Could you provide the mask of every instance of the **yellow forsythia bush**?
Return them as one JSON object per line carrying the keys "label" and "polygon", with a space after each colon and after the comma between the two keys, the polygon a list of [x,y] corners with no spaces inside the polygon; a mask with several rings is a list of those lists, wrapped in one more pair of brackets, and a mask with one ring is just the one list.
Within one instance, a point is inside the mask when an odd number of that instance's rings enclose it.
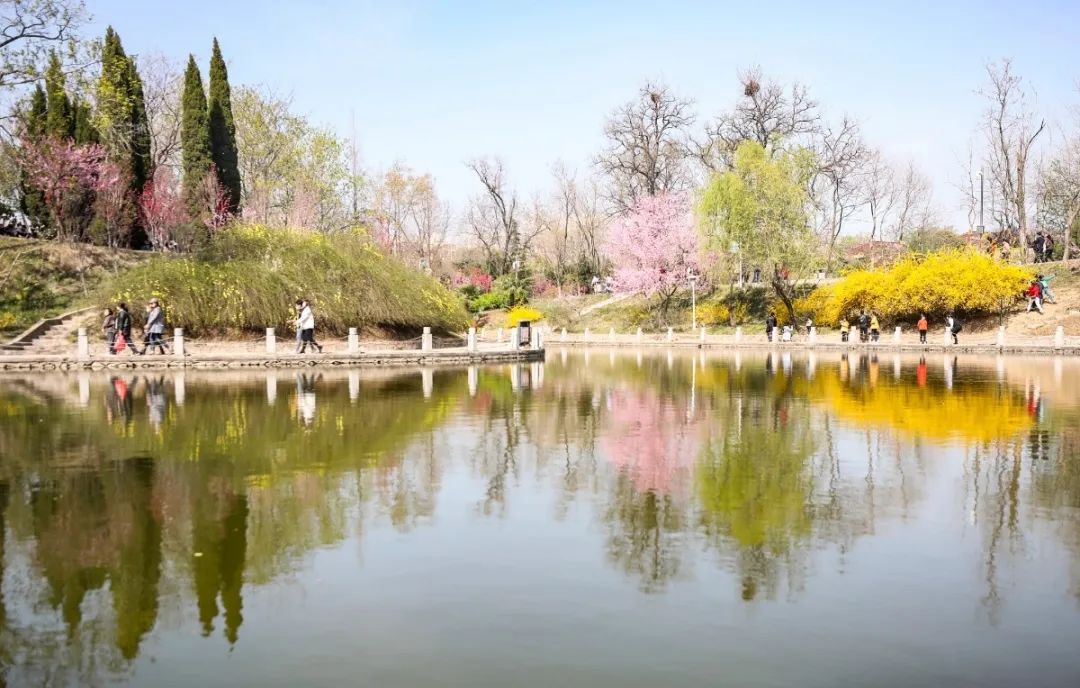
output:
{"label": "yellow forsythia bush", "polygon": [[999,261],[984,253],[971,249],[950,249],[922,256],[908,256],[884,271],[858,270],[847,274],[836,283],[820,287],[796,303],[796,312],[810,314],[819,324],[837,324],[842,314],[852,318],[862,309],[875,313],[883,320],[915,319],[921,312],[931,316],[941,316],[952,311],[968,315],[1001,313],[1010,310],[1034,275],[1026,269]]}
{"label": "yellow forsythia bush", "polygon": [[539,311],[533,308],[522,306],[516,306],[506,313],[506,327],[516,327],[522,321],[526,321],[535,322],[543,318],[543,314]]}

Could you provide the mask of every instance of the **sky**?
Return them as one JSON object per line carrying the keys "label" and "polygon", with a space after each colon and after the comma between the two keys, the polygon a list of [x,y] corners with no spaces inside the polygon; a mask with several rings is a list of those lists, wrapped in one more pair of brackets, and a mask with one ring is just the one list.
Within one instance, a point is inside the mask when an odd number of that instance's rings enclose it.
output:
{"label": "sky", "polygon": [[206,71],[213,36],[220,40],[233,84],[261,84],[292,98],[294,110],[348,138],[355,127],[367,169],[377,173],[398,161],[435,176],[440,192],[459,209],[479,187],[464,163],[477,156],[498,155],[523,198],[550,187],[550,169],[557,160],[584,174],[603,145],[602,128],[606,116],[648,80],[661,80],[678,94],[693,100],[701,123],[733,105],[739,95],[738,71],[757,64],[770,78],[805,83],[830,119],[848,114],[861,122],[866,140],[901,166],[911,159],[934,181],[934,199],[944,223],[966,227],[961,194],[955,187],[964,176],[961,164],[985,106],[978,94],[989,61],[1008,57],[1036,95],[1035,106],[1051,125],[1044,151],[1078,118],[1080,53],[1075,47],[1080,1],[1053,0],[1029,3],[967,0],[851,2],[775,0],[771,2],[592,0],[419,1],[315,0],[298,1],[190,0],[176,3],[86,0],[96,30],[112,23],[129,53],[159,52],[181,61],[192,52]]}

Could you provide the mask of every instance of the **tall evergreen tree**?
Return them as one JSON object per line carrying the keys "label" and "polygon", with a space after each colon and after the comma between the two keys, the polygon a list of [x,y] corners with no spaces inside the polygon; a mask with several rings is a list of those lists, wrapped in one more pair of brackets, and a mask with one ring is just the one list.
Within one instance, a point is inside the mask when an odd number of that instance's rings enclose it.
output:
{"label": "tall evergreen tree", "polygon": [[238,156],[235,125],[231,105],[231,93],[226,65],[221,53],[218,41],[215,36],[210,64],[208,110],[211,158],[216,168],[219,181],[228,196],[230,212],[234,214],[239,210],[241,189],[241,179],[238,164]]}
{"label": "tall evergreen tree", "polygon": [[[110,159],[119,164],[126,172],[132,199],[137,197],[152,174],[148,119],[146,114],[142,82],[133,59],[125,54],[120,37],[110,25],[106,30],[102,48],[101,72],[97,85],[97,108],[91,129],[83,124],[75,138],[86,137],[99,138],[106,148]],[[128,234],[130,246],[144,247],[148,238],[137,217],[133,214]],[[77,112],[75,126],[79,126],[79,117]]]}
{"label": "tall evergreen tree", "polygon": [[45,76],[46,86],[47,114],[45,131],[48,135],[58,138],[70,138],[74,131],[74,121],[71,103],[66,92],[66,80],[59,57],[54,51],[50,56]]}
{"label": "tall evergreen tree", "polygon": [[73,137],[77,144],[91,144],[100,142],[99,136],[93,122],[93,113],[89,104],[77,98],[73,105],[74,121]]}
{"label": "tall evergreen tree", "polygon": [[[31,97],[29,104],[23,112],[23,123],[24,136],[31,141],[36,141],[45,135],[47,126],[47,96],[45,90],[38,83]],[[29,183],[25,172],[20,172],[20,180],[21,193],[20,208],[28,220],[35,225],[41,224],[47,220],[48,213],[41,190]]]}
{"label": "tall evergreen tree", "polygon": [[185,71],[184,88],[181,104],[181,140],[184,196],[194,217],[201,215],[206,211],[197,206],[202,184],[211,164],[207,103],[200,72],[193,56],[189,56],[189,60]]}

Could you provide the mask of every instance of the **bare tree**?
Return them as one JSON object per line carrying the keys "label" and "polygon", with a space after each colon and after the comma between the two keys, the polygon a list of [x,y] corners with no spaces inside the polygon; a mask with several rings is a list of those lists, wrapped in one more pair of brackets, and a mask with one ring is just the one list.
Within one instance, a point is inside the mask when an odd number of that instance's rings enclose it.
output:
{"label": "bare tree", "polygon": [[962,206],[966,213],[968,228],[973,228],[979,225],[980,193],[977,183],[979,172],[976,167],[974,145],[969,141],[963,158],[957,158],[964,175],[960,182],[952,184],[963,196]]}
{"label": "bare tree", "polygon": [[181,110],[180,105],[183,82],[181,64],[159,52],[138,55],[139,69],[143,84],[145,105],[151,141],[153,168],[167,166],[175,172],[179,172],[181,145],[180,133],[181,125]]}
{"label": "bare tree", "polygon": [[933,221],[932,198],[932,185],[929,179],[918,170],[914,163],[910,161],[898,183],[897,192],[894,234],[899,242],[913,231],[930,225]]}
{"label": "bare tree", "polygon": [[742,96],[730,112],[719,115],[712,123],[707,125],[705,142],[697,145],[697,154],[702,164],[711,172],[728,168],[735,150],[742,141],[756,141],[770,153],[787,142],[822,133],[822,124],[818,103],[810,97],[807,88],[796,82],[786,88],[778,82],[762,76],[760,67],[755,66],[740,73],[738,77]]}
{"label": "bare tree", "polygon": [[1069,260],[1077,228],[1077,221],[1080,216],[1080,140],[1074,138],[1063,147],[1046,166],[1041,177],[1039,192],[1039,222],[1042,227],[1060,232],[1064,243],[1063,260]]}
{"label": "bare tree", "polygon": [[989,101],[983,127],[987,145],[986,161],[996,196],[1000,200],[995,213],[1002,228],[1016,231],[1020,244],[1026,247],[1028,242],[1028,172],[1033,146],[1045,127],[1045,120],[1036,116],[1029,108],[1027,101],[1028,97],[1020,77],[1013,73],[1011,61],[1007,59],[1000,63],[987,65],[988,84],[980,93]]}
{"label": "bare tree", "polygon": [[817,169],[811,180],[811,196],[816,207],[819,228],[827,242],[827,265],[831,270],[835,244],[845,225],[868,202],[864,190],[864,179],[871,156],[862,138],[858,123],[845,116],[838,124],[826,126],[817,144]]}
{"label": "bare tree", "polygon": [[449,204],[440,200],[436,192],[434,178],[428,173],[414,180],[413,204],[410,213],[410,234],[409,238],[412,249],[420,261],[430,269],[435,269],[447,239],[452,214]]}
{"label": "bare tree", "polygon": [[692,101],[680,98],[663,85],[649,82],[640,89],[638,98],[622,105],[611,114],[603,129],[608,143],[595,162],[608,181],[608,196],[617,211],[625,211],[631,208],[639,198],[686,188],[692,182],[687,163],[689,157],[688,132],[693,122]]}
{"label": "bare tree", "polygon": [[871,223],[870,240],[884,239],[886,226],[897,201],[897,186],[893,169],[883,157],[879,151],[874,151],[870,156],[867,166],[867,171],[864,179],[867,208]]}
{"label": "bare tree", "polygon": [[0,0],[0,89],[6,89],[30,83],[40,78],[40,69],[49,51],[56,50],[73,56],[78,31],[88,18],[83,0]]}
{"label": "bare tree", "polygon": [[540,229],[534,225],[523,228],[520,223],[517,192],[508,187],[503,163],[497,159],[480,158],[467,163],[483,187],[483,192],[471,201],[465,217],[465,223],[483,251],[489,272],[494,275],[503,275],[511,272],[514,261],[521,259]]}

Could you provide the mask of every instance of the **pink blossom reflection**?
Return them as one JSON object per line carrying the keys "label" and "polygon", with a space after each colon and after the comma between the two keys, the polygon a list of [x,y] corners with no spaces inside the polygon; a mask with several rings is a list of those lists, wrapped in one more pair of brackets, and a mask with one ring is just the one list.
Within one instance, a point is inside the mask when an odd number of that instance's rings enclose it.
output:
{"label": "pink blossom reflection", "polygon": [[689,419],[685,406],[659,397],[653,392],[630,390],[611,391],[608,401],[609,411],[603,445],[608,459],[617,467],[628,474],[638,491],[654,491],[665,494],[685,489],[691,476],[691,468],[698,454],[700,441],[695,423]]}

